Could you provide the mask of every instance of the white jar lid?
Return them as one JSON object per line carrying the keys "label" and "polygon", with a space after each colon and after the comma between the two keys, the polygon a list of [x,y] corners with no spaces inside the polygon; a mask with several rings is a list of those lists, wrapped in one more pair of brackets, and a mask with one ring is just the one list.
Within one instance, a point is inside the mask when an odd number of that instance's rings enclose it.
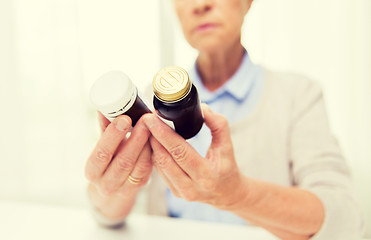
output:
{"label": "white jar lid", "polygon": [[125,107],[132,99],[133,95],[136,91],[136,87],[125,73],[118,71],[112,71],[103,75],[95,81],[90,90],[90,98],[92,103],[95,107],[97,109],[104,114],[115,112]]}

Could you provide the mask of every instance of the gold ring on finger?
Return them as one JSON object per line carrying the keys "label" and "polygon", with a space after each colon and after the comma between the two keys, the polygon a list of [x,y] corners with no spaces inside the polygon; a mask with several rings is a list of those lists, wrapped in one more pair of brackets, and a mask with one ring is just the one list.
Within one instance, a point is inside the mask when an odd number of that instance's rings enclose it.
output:
{"label": "gold ring on finger", "polygon": [[137,178],[133,177],[130,175],[129,174],[128,180],[129,182],[135,185],[137,185],[141,183],[143,179],[144,178]]}

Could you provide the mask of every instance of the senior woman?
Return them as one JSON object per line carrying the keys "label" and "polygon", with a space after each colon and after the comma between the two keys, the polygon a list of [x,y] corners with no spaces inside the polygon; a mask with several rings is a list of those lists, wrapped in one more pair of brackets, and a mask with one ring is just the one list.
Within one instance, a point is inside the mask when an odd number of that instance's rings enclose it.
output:
{"label": "senior woman", "polygon": [[[152,178],[147,189],[149,213],[202,220],[259,225],[282,239],[358,239],[362,233],[363,223],[362,215],[352,190],[348,169],[338,146],[329,129],[320,88],[313,82],[297,75],[272,72],[252,63],[240,40],[242,24],[253,0],[173,0],[186,39],[199,53],[196,63],[189,73],[192,80],[197,87],[203,104],[203,110],[206,125],[196,137],[187,142],[173,131],[153,114],[144,115],[133,129],[130,137],[126,139],[125,135],[130,130],[131,120],[126,116],[120,116],[111,124],[100,114],[100,120],[103,133],[86,164],[86,175],[91,183],[88,190],[97,218],[101,223],[111,227],[119,225],[130,212],[139,190]],[[157,171],[151,172],[154,165]]]}

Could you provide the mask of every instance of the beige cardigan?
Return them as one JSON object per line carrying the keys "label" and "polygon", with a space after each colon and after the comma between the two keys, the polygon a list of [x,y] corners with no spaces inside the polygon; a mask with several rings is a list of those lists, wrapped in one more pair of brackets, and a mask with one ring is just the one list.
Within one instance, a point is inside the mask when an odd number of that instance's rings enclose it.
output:
{"label": "beige cardigan", "polygon": [[[265,69],[263,93],[255,109],[248,117],[230,125],[235,154],[239,167],[244,174],[249,177],[285,186],[296,186],[311,191],[321,199],[325,207],[325,220],[321,229],[313,239],[324,240],[343,240],[359,239],[364,228],[363,215],[361,211],[350,180],[349,170],[336,140],[331,133],[327,118],[320,85],[298,75],[272,72]],[[167,216],[166,195],[166,186],[155,170],[149,185],[144,189],[147,197],[147,209],[149,214]],[[114,225],[118,223],[105,221],[101,216],[97,216],[98,221],[106,225]],[[152,99],[152,91],[148,91],[148,99]]]}
{"label": "beige cardigan", "polygon": [[[325,207],[326,213],[325,221],[320,231],[313,239],[342,239],[346,240],[359,239],[360,235],[363,230],[363,216],[353,191],[353,187],[350,180],[349,170],[336,140],[331,133],[326,114],[321,88],[314,82],[297,75],[282,73],[274,73],[265,69],[264,91],[255,110],[246,118],[230,125],[235,154],[240,169],[246,176],[285,186],[296,186],[311,191],[321,199]],[[165,192],[166,186],[158,174],[154,173],[151,181],[147,189],[147,196],[148,214],[167,216],[166,196]]]}

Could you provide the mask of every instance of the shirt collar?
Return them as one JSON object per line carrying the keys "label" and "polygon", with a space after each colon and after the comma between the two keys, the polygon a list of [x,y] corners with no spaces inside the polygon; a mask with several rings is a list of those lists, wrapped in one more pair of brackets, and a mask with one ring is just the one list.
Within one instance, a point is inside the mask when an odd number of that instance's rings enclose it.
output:
{"label": "shirt collar", "polygon": [[195,62],[193,66],[189,73],[190,77],[192,81],[197,88],[200,98],[202,102],[211,103],[223,94],[227,94],[234,98],[235,100],[240,102],[244,101],[253,85],[255,76],[258,71],[258,65],[253,64],[250,59],[247,52],[246,52],[240,65],[238,69],[234,75],[222,86],[218,89],[212,92],[205,88],[198,73],[196,64]]}

